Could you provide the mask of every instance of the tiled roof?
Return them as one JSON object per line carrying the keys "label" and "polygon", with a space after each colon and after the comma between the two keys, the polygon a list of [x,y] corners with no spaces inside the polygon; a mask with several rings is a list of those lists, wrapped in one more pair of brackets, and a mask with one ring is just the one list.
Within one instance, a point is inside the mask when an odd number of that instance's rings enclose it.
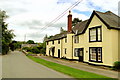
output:
{"label": "tiled roof", "polygon": [[66,37],[68,36],[66,35],[70,32],[65,31],[59,34],[54,35],[54,36],[49,39],[48,39],[45,41],[50,41],[60,39]]}
{"label": "tiled roof", "polygon": [[114,28],[118,29],[116,28],[120,29],[120,25],[117,24],[120,23],[120,17],[110,11],[108,11],[104,13],[97,11],[94,12],[97,13],[100,18],[110,27],[108,28]]}
{"label": "tiled roof", "polygon": [[[85,33],[85,32],[88,27],[88,26],[90,23],[94,15],[96,15],[108,28],[109,29],[115,29],[120,30],[120,17],[110,11],[105,12],[105,13],[97,11],[93,11],[92,15],[91,15],[90,19],[80,22],[77,24],[72,28],[72,32],[76,34],[76,35]],[[65,31],[66,32],[63,32],[59,34],[57,34],[49,39],[45,40],[47,41],[60,39],[66,37],[69,32]]]}
{"label": "tiled roof", "polygon": [[85,20],[85,21],[80,22],[73,27],[73,29],[72,29],[75,34],[82,34],[85,29],[86,25],[88,21],[89,20]]}

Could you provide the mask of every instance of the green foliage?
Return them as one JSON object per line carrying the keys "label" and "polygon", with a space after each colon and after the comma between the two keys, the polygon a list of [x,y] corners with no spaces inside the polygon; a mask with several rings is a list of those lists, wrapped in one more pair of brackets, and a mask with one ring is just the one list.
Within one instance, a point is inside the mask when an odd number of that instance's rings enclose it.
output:
{"label": "green foliage", "polygon": [[41,50],[40,48],[40,53],[45,54],[46,53],[46,49],[42,48]]}
{"label": "green foliage", "polygon": [[40,51],[37,47],[33,47],[31,51],[32,52],[38,54],[40,53]]}
{"label": "green foliage", "polygon": [[[9,44],[10,44],[12,40],[15,35],[13,34],[13,30],[8,30],[7,26],[9,25],[4,22],[4,21],[7,17],[6,12],[4,11],[0,11],[0,25],[1,23],[0,28],[1,31],[0,32],[2,32],[0,35],[2,34],[2,39],[1,38],[0,36],[0,40],[2,40],[2,50],[2,54],[7,54],[7,53],[9,50]],[[2,28],[2,29],[1,30],[1,28]]]}
{"label": "green foliage", "polygon": [[61,27],[60,29],[60,33],[65,32],[65,30]]}
{"label": "green foliage", "polygon": [[48,37],[47,38],[47,34],[46,34],[43,40],[44,43],[46,41]]}
{"label": "green foliage", "polygon": [[74,18],[72,22],[72,26],[74,26],[78,23],[82,21],[83,20],[81,20],[78,18]]}
{"label": "green foliage", "polygon": [[112,67],[116,70],[120,70],[120,61],[116,61],[115,63],[114,61],[114,66]]}
{"label": "green foliage", "polygon": [[22,50],[26,50],[27,52],[31,52],[32,51],[31,47],[23,47]]}
{"label": "green foliage", "polygon": [[11,41],[13,42],[9,44],[11,45],[9,45],[11,50],[14,51],[16,49],[20,49],[21,47],[21,43],[16,41]]}
{"label": "green foliage", "polygon": [[22,50],[26,50],[27,52],[31,52],[37,54],[41,53],[42,54],[46,54],[46,42],[42,43],[40,43],[39,46],[35,47],[37,46],[33,47],[23,47]]}
{"label": "green foliage", "polygon": [[29,40],[28,39],[27,44],[34,44],[34,41],[33,40]]}
{"label": "green foliage", "polygon": [[2,43],[2,53],[3,55],[7,54],[7,53],[9,50],[9,46],[4,40]]}
{"label": "green foliage", "polygon": [[40,50],[36,47],[23,47],[22,50],[27,50],[25,51],[30,52],[38,54],[40,53]]}
{"label": "green foliage", "polygon": [[47,38],[49,39],[54,36],[52,36],[52,35]]}
{"label": "green foliage", "polygon": [[41,54],[46,54],[46,42],[42,42],[44,43],[40,43],[39,47],[38,47],[40,51]]}

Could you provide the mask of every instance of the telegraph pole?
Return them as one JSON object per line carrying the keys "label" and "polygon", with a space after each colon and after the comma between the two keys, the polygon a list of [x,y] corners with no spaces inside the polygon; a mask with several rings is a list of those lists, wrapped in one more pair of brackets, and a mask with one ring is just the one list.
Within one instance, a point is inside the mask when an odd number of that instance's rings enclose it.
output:
{"label": "telegraph pole", "polygon": [[26,40],[26,33],[24,36],[24,43]]}

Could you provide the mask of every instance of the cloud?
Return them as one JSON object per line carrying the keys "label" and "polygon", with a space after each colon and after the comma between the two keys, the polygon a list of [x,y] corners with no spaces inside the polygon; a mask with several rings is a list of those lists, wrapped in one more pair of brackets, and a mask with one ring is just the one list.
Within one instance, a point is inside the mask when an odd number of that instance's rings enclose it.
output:
{"label": "cloud", "polygon": [[[0,9],[5,10],[10,17],[6,20],[9,25],[9,29],[13,29],[15,34],[16,34],[15,40],[24,40],[24,35],[27,34],[27,39],[25,40],[32,39],[38,42],[42,42],[44,35],[48,34],[49,35],[54,35],[59,33],[60,31],[60,27],[63,27],[66,31],[67,29],[67,17],[68,13],[64,15],[61,19],[54,23],[54,25],[52,22],[52,25],[48,26],[48,24],[64,11],[74,3],[79,0],[0,0]],[[85,20],[89,18],[93,10],[104,11],[104,12],[109,10],[117,14],[118,12],[118,1],[120,0],[83,0],[81,3],[72,9],[72,12],[73,18],[77,18],[76,17],[80,19]]]}
{"label": "cloud", "polygon": [[58,4],[60,4],[71,3],[75,2],[75,0],[58,0],[57,3]]}
{"label": "cloud", "polygon": [[35,19],[29,21],[25,21],[21,23],[20,22],[20,26],[25,26],[29,28],[30,29],[38,29],[43,28],[40,26],[44,26],[43,25],[42,21],[38,20],[33,20]]}

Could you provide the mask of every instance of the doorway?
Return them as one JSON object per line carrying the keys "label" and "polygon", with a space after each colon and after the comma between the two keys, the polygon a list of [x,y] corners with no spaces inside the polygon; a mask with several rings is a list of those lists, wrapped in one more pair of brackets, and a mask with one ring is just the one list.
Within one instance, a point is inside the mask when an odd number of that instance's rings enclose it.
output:
{"label": "doorway", "polygon": [[79,48],[78,51],[79,62],[83,62],[84,54],[84,48]]}
{"label": "doorway", "polygon": [[58,58],[60,58],[60,49],[58,49]]}
{"label": "doorway", "polygon": [[52,50],[52,57],[54,57],[55,47],[53,47]]}

